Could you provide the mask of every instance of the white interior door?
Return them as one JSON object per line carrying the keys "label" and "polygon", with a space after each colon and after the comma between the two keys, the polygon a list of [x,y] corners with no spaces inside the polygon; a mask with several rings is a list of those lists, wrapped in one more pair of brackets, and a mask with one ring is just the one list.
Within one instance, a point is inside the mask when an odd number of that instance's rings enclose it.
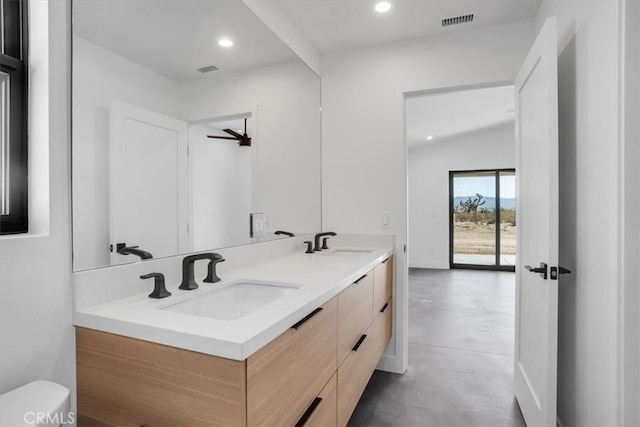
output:
{"label": "white interior door", "polygon": [[[516,397],[525,420],[528,426],[556,426],[556,418],[558,283],[557,277],[558,259],[558,143],[557,68],[557,27],[555,18],[546,21],[521,68],[515,81],[516,135],[517,211],[516,311],[514,384]],[[534,268],[544,272],[530,271]]]}
{"label": "white interior door", "polygon": [[111,107],[110,136],[110,193],[112,261],[118,263],[139,260],[136,255],[121,255],[117,253],[117,245],[136,246],[152,254],[154,258],[178,254],[188,251],[188,204],[187,145],[188,135],[186,122],[114,100]]}

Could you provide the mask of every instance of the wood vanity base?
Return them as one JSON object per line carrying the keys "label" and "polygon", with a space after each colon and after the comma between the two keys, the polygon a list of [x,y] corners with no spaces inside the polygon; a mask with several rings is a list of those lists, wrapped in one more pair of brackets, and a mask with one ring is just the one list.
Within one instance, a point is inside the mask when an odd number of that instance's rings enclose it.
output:
{"label": "wood vanity base", "polygon": [[78,412],[87,425],[141,426],[145,425],[154,426],[246,426],[246,362],[231,360],[84,328],[76,327],[78,405]]}
{"label": "wood vanity base", "polygon": [[392,335],[391,260],[387,260],[301,321],[245,360],[237,361],[76,326],[78,409],[80,426],[294,426],[345,426]]}

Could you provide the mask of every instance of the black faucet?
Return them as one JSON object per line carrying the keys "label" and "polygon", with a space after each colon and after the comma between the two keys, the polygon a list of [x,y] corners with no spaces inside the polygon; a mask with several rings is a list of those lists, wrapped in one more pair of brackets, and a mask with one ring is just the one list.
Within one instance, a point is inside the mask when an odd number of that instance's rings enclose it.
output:
{"label": "black faucet", "polygon": [[215,265],[226,260],[220,255],[216,253],[201,253],[203,254],[198,254],[186,256],[183,260],[182,267],[182,282],[178,289],[187,290],[193,290],[198,288],[198,284],[195,282],[194,273],[195,268],[194,267],[195,261],[203,259],[208,259],[210,262],[208,266],[208,275],[204,280],[205,282],[214,283],[221,280],[216,274]]}
{"label": "black faucet", "polygon": [[[314,251],[321,251],[322,249],[320,243],[320,238],[326,236],[334,236],[338,235],[334,232],[323,232],[315,235],[315,247]],[[326,247],[326,243],[325,241],[325,245]]]}
{"label": "black faucet", "polygon": [[329,238],[328,236],[322,239],[322,246],[321,248],[322,250],[329,249],[327,242]]}
{"label": "black faucet", "polygon": [[117,243],[116,248],[118,253],[123,255],[127,255],[131,254],[139,256],[142,260],[147,259],[152,259],[153,257],[151,253],[138,248],[138,246],[128,246],[124,243]]}
{"label": "black faucet", "polygon": [[295,234],[290,232],[279,230],[274,232],[275,235],[285,235],[290,237],[294,237],[295,235]]}
{"label": "black faucet", "polygon": [[140,276],[141,279],[145,279],[154,278],[154,290],[150,295],[149,293],[149,298],[153,298],[158,299],[167,297],[172,294],[166,289],[165,284],[165,279],[163,274],[155,272],[144,275]]}

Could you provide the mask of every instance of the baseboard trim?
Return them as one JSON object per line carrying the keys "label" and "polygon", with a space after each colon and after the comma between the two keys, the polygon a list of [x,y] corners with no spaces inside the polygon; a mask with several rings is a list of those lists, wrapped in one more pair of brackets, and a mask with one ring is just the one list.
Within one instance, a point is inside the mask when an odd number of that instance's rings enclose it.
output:
{"label": "baseboard trim", "polygon": [[414,268],[435,269],[450,269],[450,265],[447,263],[425,262],[411,262],[411,261],[407,264],[409,264],[409,268]]}
{"label": "baseboard trim", "polygon": [[377,367],[376,365],[376,370],[378,370],[392,373],[396,373],[396,359],[395,355],[383,355],[379,361]]}

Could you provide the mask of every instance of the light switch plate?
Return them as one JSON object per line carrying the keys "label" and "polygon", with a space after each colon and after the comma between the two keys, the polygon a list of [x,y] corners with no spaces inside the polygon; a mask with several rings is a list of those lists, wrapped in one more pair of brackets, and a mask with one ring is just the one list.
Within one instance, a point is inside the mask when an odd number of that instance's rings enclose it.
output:
{"label": "light switch plate", "polygon": [[389,229],[390,227],[390,213],[388,212],[381,212],[381,227],[384,229]]}

